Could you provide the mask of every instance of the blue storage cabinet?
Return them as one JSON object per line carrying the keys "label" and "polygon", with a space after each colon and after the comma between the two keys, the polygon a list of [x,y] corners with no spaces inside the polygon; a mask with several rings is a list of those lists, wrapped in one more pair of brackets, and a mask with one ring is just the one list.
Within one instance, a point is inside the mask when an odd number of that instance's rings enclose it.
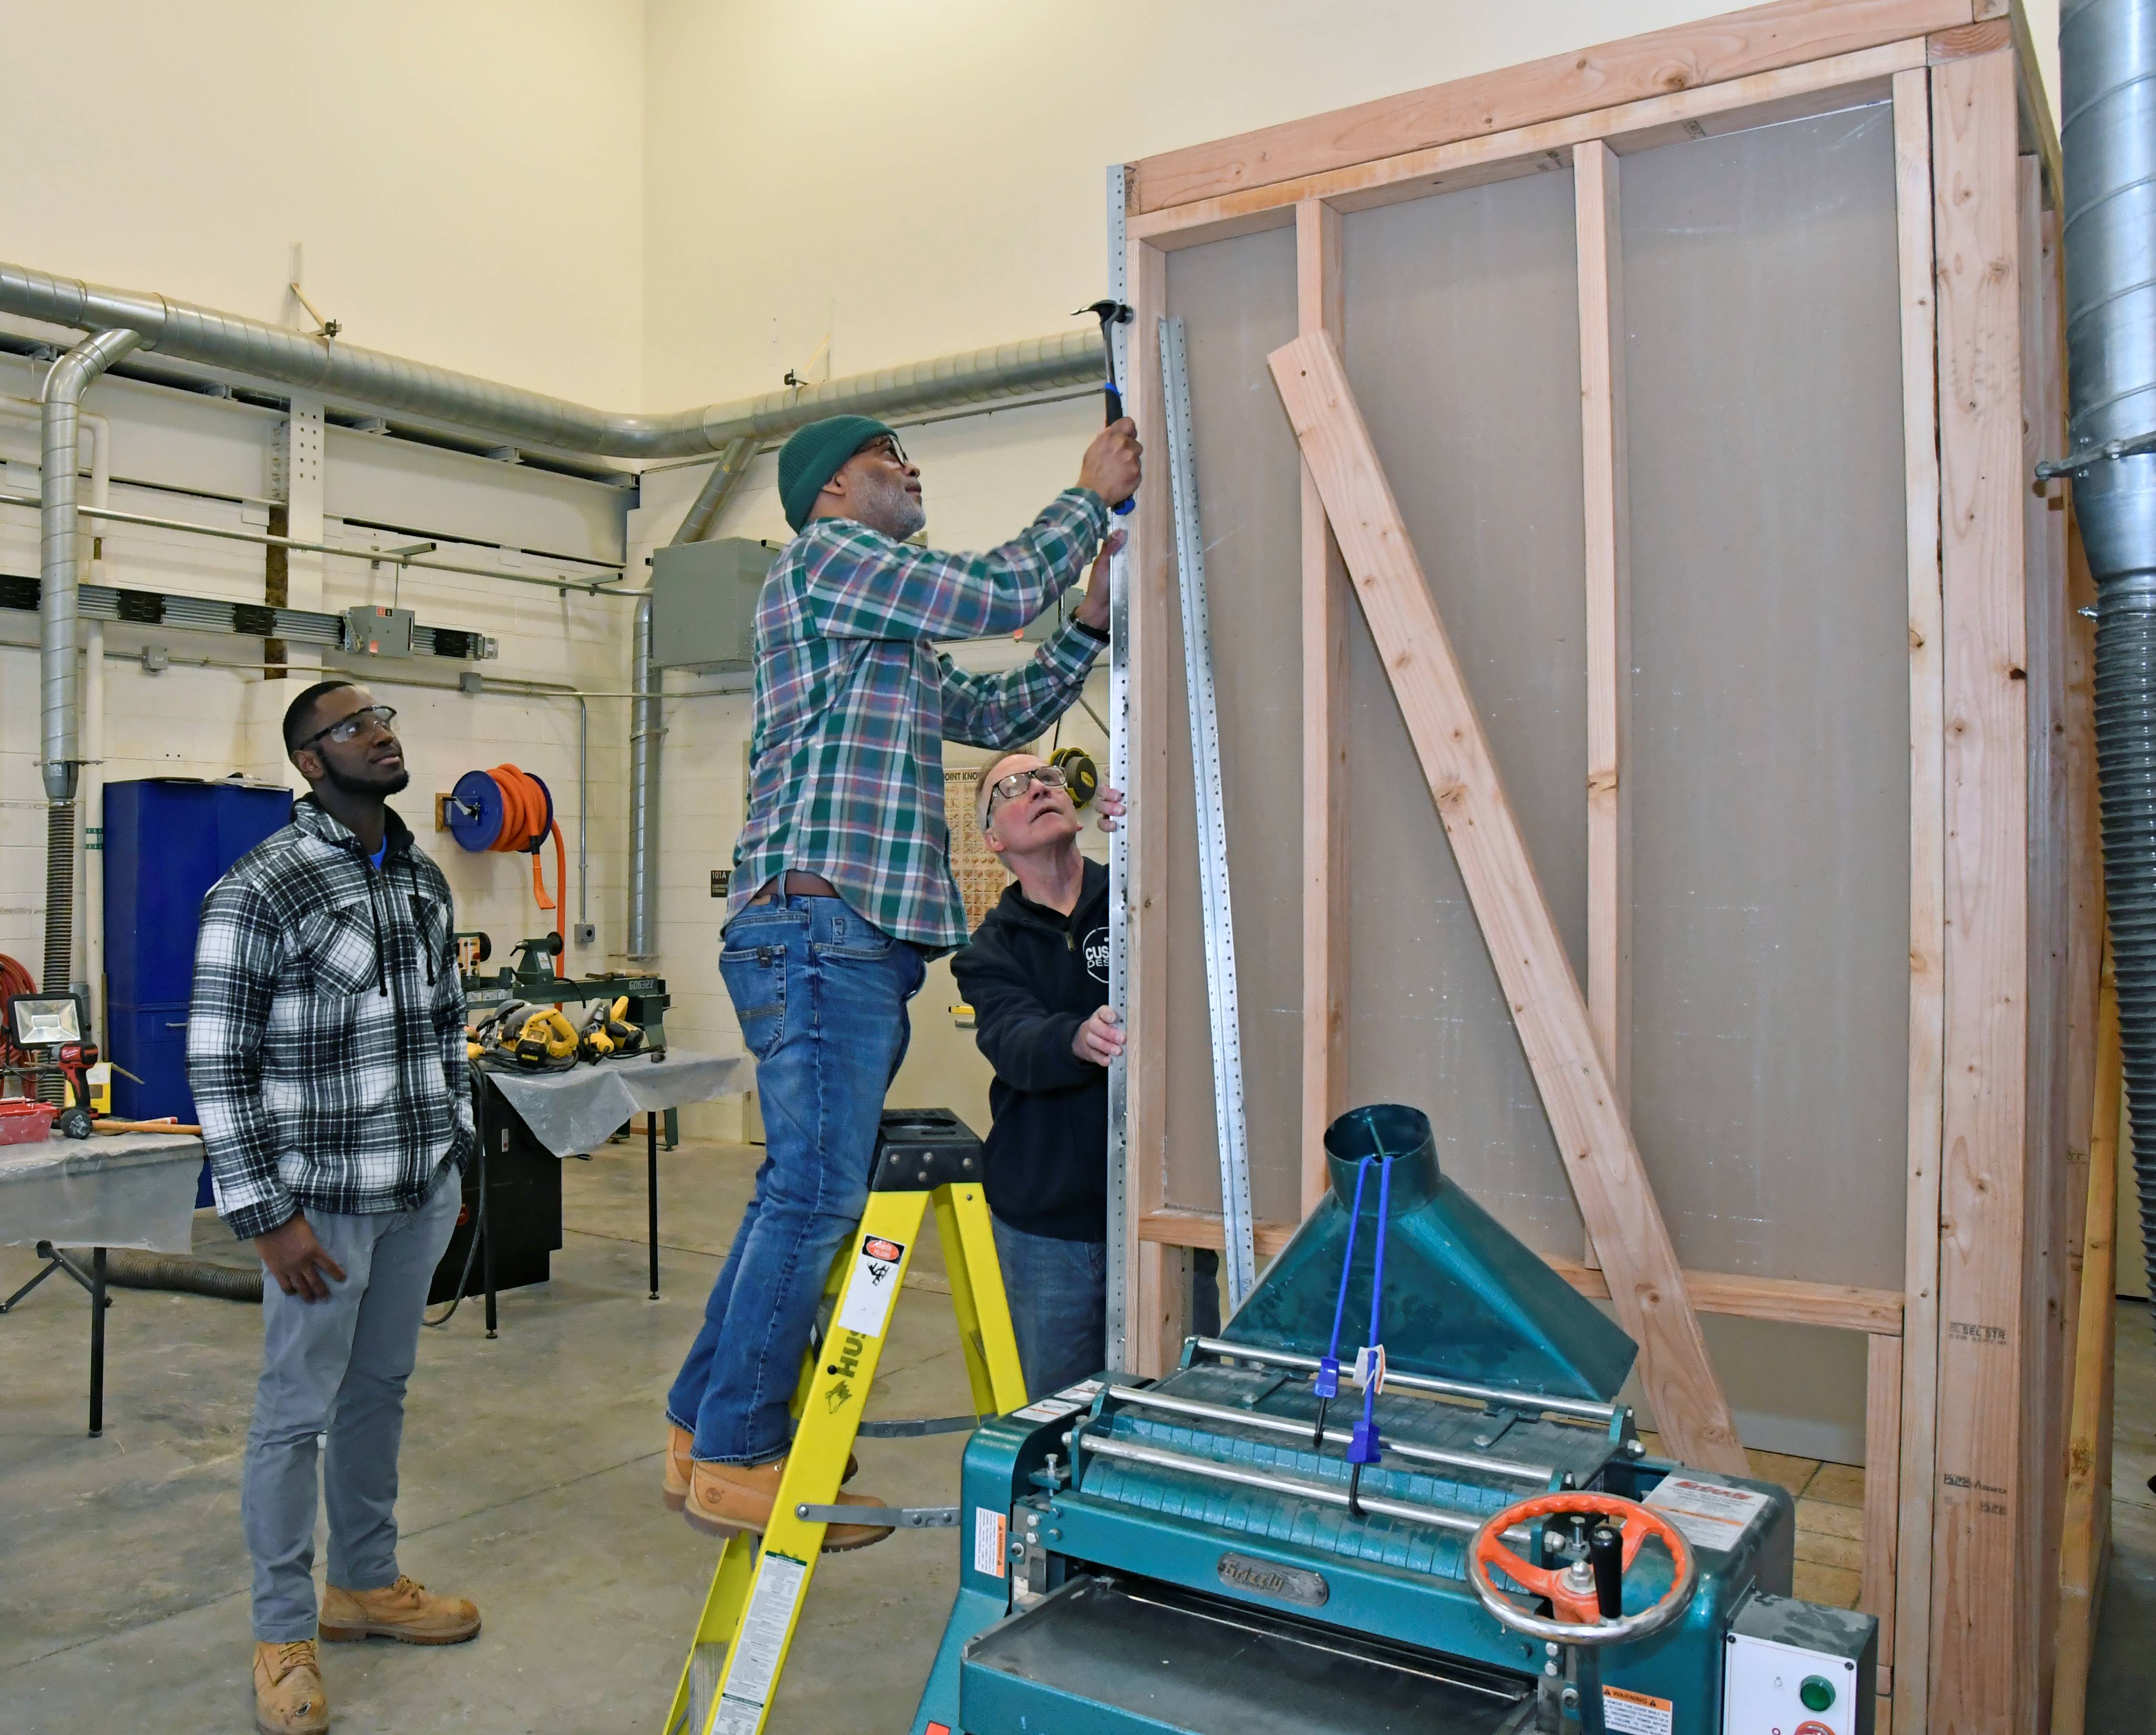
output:
{"label": "blue storage cabinet", "polygon": [[[208,890],[239,859],[290,821],[292,797],[285,788],[180,778],[155,778],[110,783],[104,793],[104,894],[107,1019],[105,1052],[116,1063],[112,1082],[113,1111],[120,1118],[197,1117],[184,1068],[186,1030],[201,902]],[[206,1164],[197,1204],[211,1203]]]}

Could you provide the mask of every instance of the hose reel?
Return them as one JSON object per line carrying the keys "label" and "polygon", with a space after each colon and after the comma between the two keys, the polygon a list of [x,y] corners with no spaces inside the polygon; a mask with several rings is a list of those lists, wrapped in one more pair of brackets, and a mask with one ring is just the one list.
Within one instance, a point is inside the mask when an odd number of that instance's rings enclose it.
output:
{"label": "hose reel", "polygon": [[[565,940],[563,914],[566,901],[566,850],[550,790],[541,778],[506,762],[488,770],[471,770],[459,778],[446,802],[446,814],[450,834],[460,847],[470,853],[526,853],[531,855],[533,896],[542,910],[553,912],[553,930],[558,943]],[[551,835],[557,866],[554,896],[548,896],[542,874],[539,852]],[[553,959],[554,974],[562,976],[562,945],[557,943]]]}

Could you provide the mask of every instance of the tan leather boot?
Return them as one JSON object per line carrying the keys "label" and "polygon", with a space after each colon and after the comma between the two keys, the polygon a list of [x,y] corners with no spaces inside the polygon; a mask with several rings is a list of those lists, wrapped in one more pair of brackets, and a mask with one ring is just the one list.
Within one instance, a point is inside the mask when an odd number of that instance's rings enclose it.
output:
{"label": "tan leather boot", "polygon": [[[762,1533],[768,1526],[786,1461],[753,1467],[695,1461],[683,1512],[690,1525],[707,1535],[728,1536],[743,1531]],[[825,1527],[823,1552],[845,1552],[878,1543],[892,1533],[889,1527],[833,1523]],[[875,1496],[840,1492],[836,1504],[876,1507],[885,1503]]]}
{"label": "tan leather boot", "polygon": [[326,1586],[318,1620],[321,1638],[331,1641],[352,1641],[377,1636],[418,1645],[447,1645],[474,1639],[480,1630],[480,1614],[475,1604],[466,1599],[432,1595],[410,1578],[401,1574],[391,1587],[369,1590],[349,1590]]}
{"label": "tan leather boot", "polygon": [[[667,1449],[664,1465],[662,1500],[668,1511],[681,1512],[688,1493],[693,1463],[691,1454],[694,1435],[669,1421]],[[859,1470],[857,1456],[850,1452],[841,1482],[851,1482]]]}
{"label": "tan leather boot", "polygon": [[280,1643],[260,1641],[255,1643],[252,1670],[255,1698],[255,1723],[260,1735],[321,1735],[330,1727],[329,1708],[319,1667],[316,1640],[309,1640]]}

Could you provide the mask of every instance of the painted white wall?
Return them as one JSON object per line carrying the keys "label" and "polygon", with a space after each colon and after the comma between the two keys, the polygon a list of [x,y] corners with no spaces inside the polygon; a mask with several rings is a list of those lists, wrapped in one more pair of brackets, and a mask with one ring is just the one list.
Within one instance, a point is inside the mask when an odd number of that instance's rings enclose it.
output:
{"label": "painted white wall", "polygon": [[[1499,8],[1470,0],[1103,0],[1082,8],[939,0],[895,10],[874,0],[777,7],[747,0],[650,0],[647,8],[645,384],[652,403],[674,404],[777,388],[788,367],[805,367],[829,334],[832,372],[840,374],[1070,327],[1070,311],[1099,295],[1104,281],[1103,171],[1107,165],[1738,8],[1692,0],[1553,0]],[[2056,0],[2032,0],[2030,25],[2056,85]]]}
{"label": "painted white wall", "polygon": [[641,391],[643,10],[637,0],[371,0],[361,6],[311,0],[229,0],[177,7],[152,0],[79,0],[61,15],[31,0],[0,0],[0,38],[15,49],[0,74],[0,183],[8,218],[0,256],[43,269],[187,299],[274,322],[313,328],[288,291],[293,243],[302,243],[307,296],[352,342],[615,408],[634,408]]}

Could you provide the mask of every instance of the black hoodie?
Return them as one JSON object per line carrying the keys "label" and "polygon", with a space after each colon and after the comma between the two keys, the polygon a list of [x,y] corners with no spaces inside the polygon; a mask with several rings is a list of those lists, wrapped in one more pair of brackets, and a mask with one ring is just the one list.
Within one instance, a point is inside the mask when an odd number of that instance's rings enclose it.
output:
{"label": "black hoodie", "polygon": [[1008,887],[967,947],[954,955],[951,966],[958,988],[975,1010],[978,1045],[995,1069],[990,1091],[993,1125],[987,1139],[986,1193],[993,1214],[1018,1230],[1061,1240],[1101,1241],[1106,1235],[1106,1075],[1105,1069],[1075,1056],[1072,1039],[1084,1020],[1107,1002],[1108,870],[1100,862],[1086,860],[1078,901],[1070,917],[1026,899],[1015,882]]}

